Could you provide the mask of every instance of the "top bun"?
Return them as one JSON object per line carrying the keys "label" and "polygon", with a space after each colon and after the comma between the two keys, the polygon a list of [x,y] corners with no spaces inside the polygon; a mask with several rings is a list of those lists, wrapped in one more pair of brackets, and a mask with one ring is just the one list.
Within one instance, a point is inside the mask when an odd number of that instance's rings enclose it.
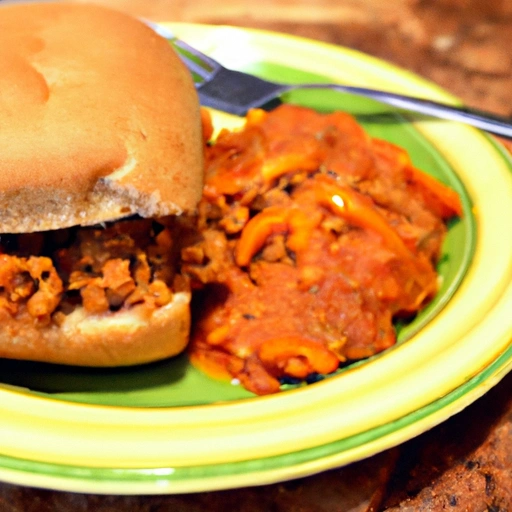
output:
{"label": "top bun", "polygon": [[98,5],[56,3],[5,4],[0,11],[0,233],[17,233],[58,229],[75,225],[89,225],[137,214],[146,217],[158,217],[193,210],[200,198],[202,187],[202,142],[199,103],[191,76],[169,44],[141,21]]}

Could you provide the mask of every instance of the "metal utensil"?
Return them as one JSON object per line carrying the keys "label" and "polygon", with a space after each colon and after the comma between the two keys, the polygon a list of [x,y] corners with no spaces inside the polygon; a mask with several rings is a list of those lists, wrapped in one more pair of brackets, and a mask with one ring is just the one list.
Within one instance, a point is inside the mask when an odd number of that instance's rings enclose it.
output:
{"label": "metal utensil", "polygon": [[465,123],[476,127],[493,134],[512,139],[512,119],[499,116],[473,108],[455,106],[424,99],[375,89],[337,84],[316,83],[304,84],[284,84],[272,82],[249,74],[229,69],[210,57],[177,38],[167,28],[157,24],[150,23],[153,29],[170,41],[183,61],[194,76],[201,104],[216,109],[240,116],[244,115],[252,108],[262,107],[272,101],[280,98],[283,94],[294,90],[317,89],[327,89],[367,97],[377,101],[400,109],[423,114],[428,116]]}

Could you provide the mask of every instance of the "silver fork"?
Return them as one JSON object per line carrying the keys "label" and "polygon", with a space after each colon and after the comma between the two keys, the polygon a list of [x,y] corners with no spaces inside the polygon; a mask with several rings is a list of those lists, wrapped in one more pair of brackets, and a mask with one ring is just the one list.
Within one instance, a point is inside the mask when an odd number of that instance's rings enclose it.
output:
{"label": "silver fork", "polygon": [[174,36],[167,28],[157,24],[149,23],[159,34],[169,40],[194,77],[201,104],[216,109],[240,116],[244,115],[252,108],[262,107],[279,98],[285,93],[295,90],[316,89],[327,89],[367,97],[377,101],[400,109],[418,113],[432,117],[461,122],[471,125],[493,134],[512,139],[512,119],[492,114],[478,109],[454,106],[425,99],[373,89],[337,84],[316,83],[304,84],[285,84],[272,82],[249,74],[226,68],[218,62]]}

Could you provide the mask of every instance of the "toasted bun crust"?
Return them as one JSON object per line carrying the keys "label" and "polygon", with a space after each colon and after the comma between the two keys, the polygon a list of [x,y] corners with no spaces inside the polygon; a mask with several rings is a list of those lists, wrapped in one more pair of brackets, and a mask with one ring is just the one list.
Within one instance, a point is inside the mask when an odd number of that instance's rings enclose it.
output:
{"label": "toasted bun crust", "polygon": [[126,366],[152,362],[176,355],[184,350],[188,341],[190,322],[189,293],[181,292],[175,294],[172,302],[156,310],[149,310],[142,306],[137,306],[125,311],[100,315],[86,315],[83,309],[79,308],[67,316],[63,324],[58,326],[53,323],[46,327],[38,327],[28,315],[14,318],[5,310],[0,307],[0,357],[5,358],[46,362],[80,366],[105,367]]}
{"label": "toasted bun crust", "polygon": [[94,5],[57,3],[8,4],[0,8],[0,178],[0,232],[28,232],[91,224],[136,214],[146,217],[164,216],[194,209],[202,192],[202,150],[200,117],[198,99],[190,75],[168,43],[143,23],[124,14]]}

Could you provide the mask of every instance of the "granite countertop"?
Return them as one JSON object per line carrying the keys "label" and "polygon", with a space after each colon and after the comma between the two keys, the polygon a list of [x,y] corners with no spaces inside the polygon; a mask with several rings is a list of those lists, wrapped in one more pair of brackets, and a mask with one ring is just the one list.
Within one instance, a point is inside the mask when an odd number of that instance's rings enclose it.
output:
{"label": "granite countertop", "polygon": [[[154,512],[173,511],[186,512],[234,510],[244,512],[318,512],[421,511],[460,510],[474,512],[504,512],[512,509],[512,375],[508,375],[486,395],[454,417],[428,432],[402,445],[360,462],[299,480],[258,487],[185,495],[157,496],[107,496],[66,493],[26,488],[8,484],[0,484],[0,512],[94,511],[99,512]],[[262,0],[255,2],[240,0],[101,0],[97,2],[152,19],[246,26],[285,32],[355,48],[390,61],[432,80],[461,98],[470,105],[512,117],[512,3],[505,0],[438,0],[431,2],[424,0]],[[503,143],[512,151],[512,143]]]}

